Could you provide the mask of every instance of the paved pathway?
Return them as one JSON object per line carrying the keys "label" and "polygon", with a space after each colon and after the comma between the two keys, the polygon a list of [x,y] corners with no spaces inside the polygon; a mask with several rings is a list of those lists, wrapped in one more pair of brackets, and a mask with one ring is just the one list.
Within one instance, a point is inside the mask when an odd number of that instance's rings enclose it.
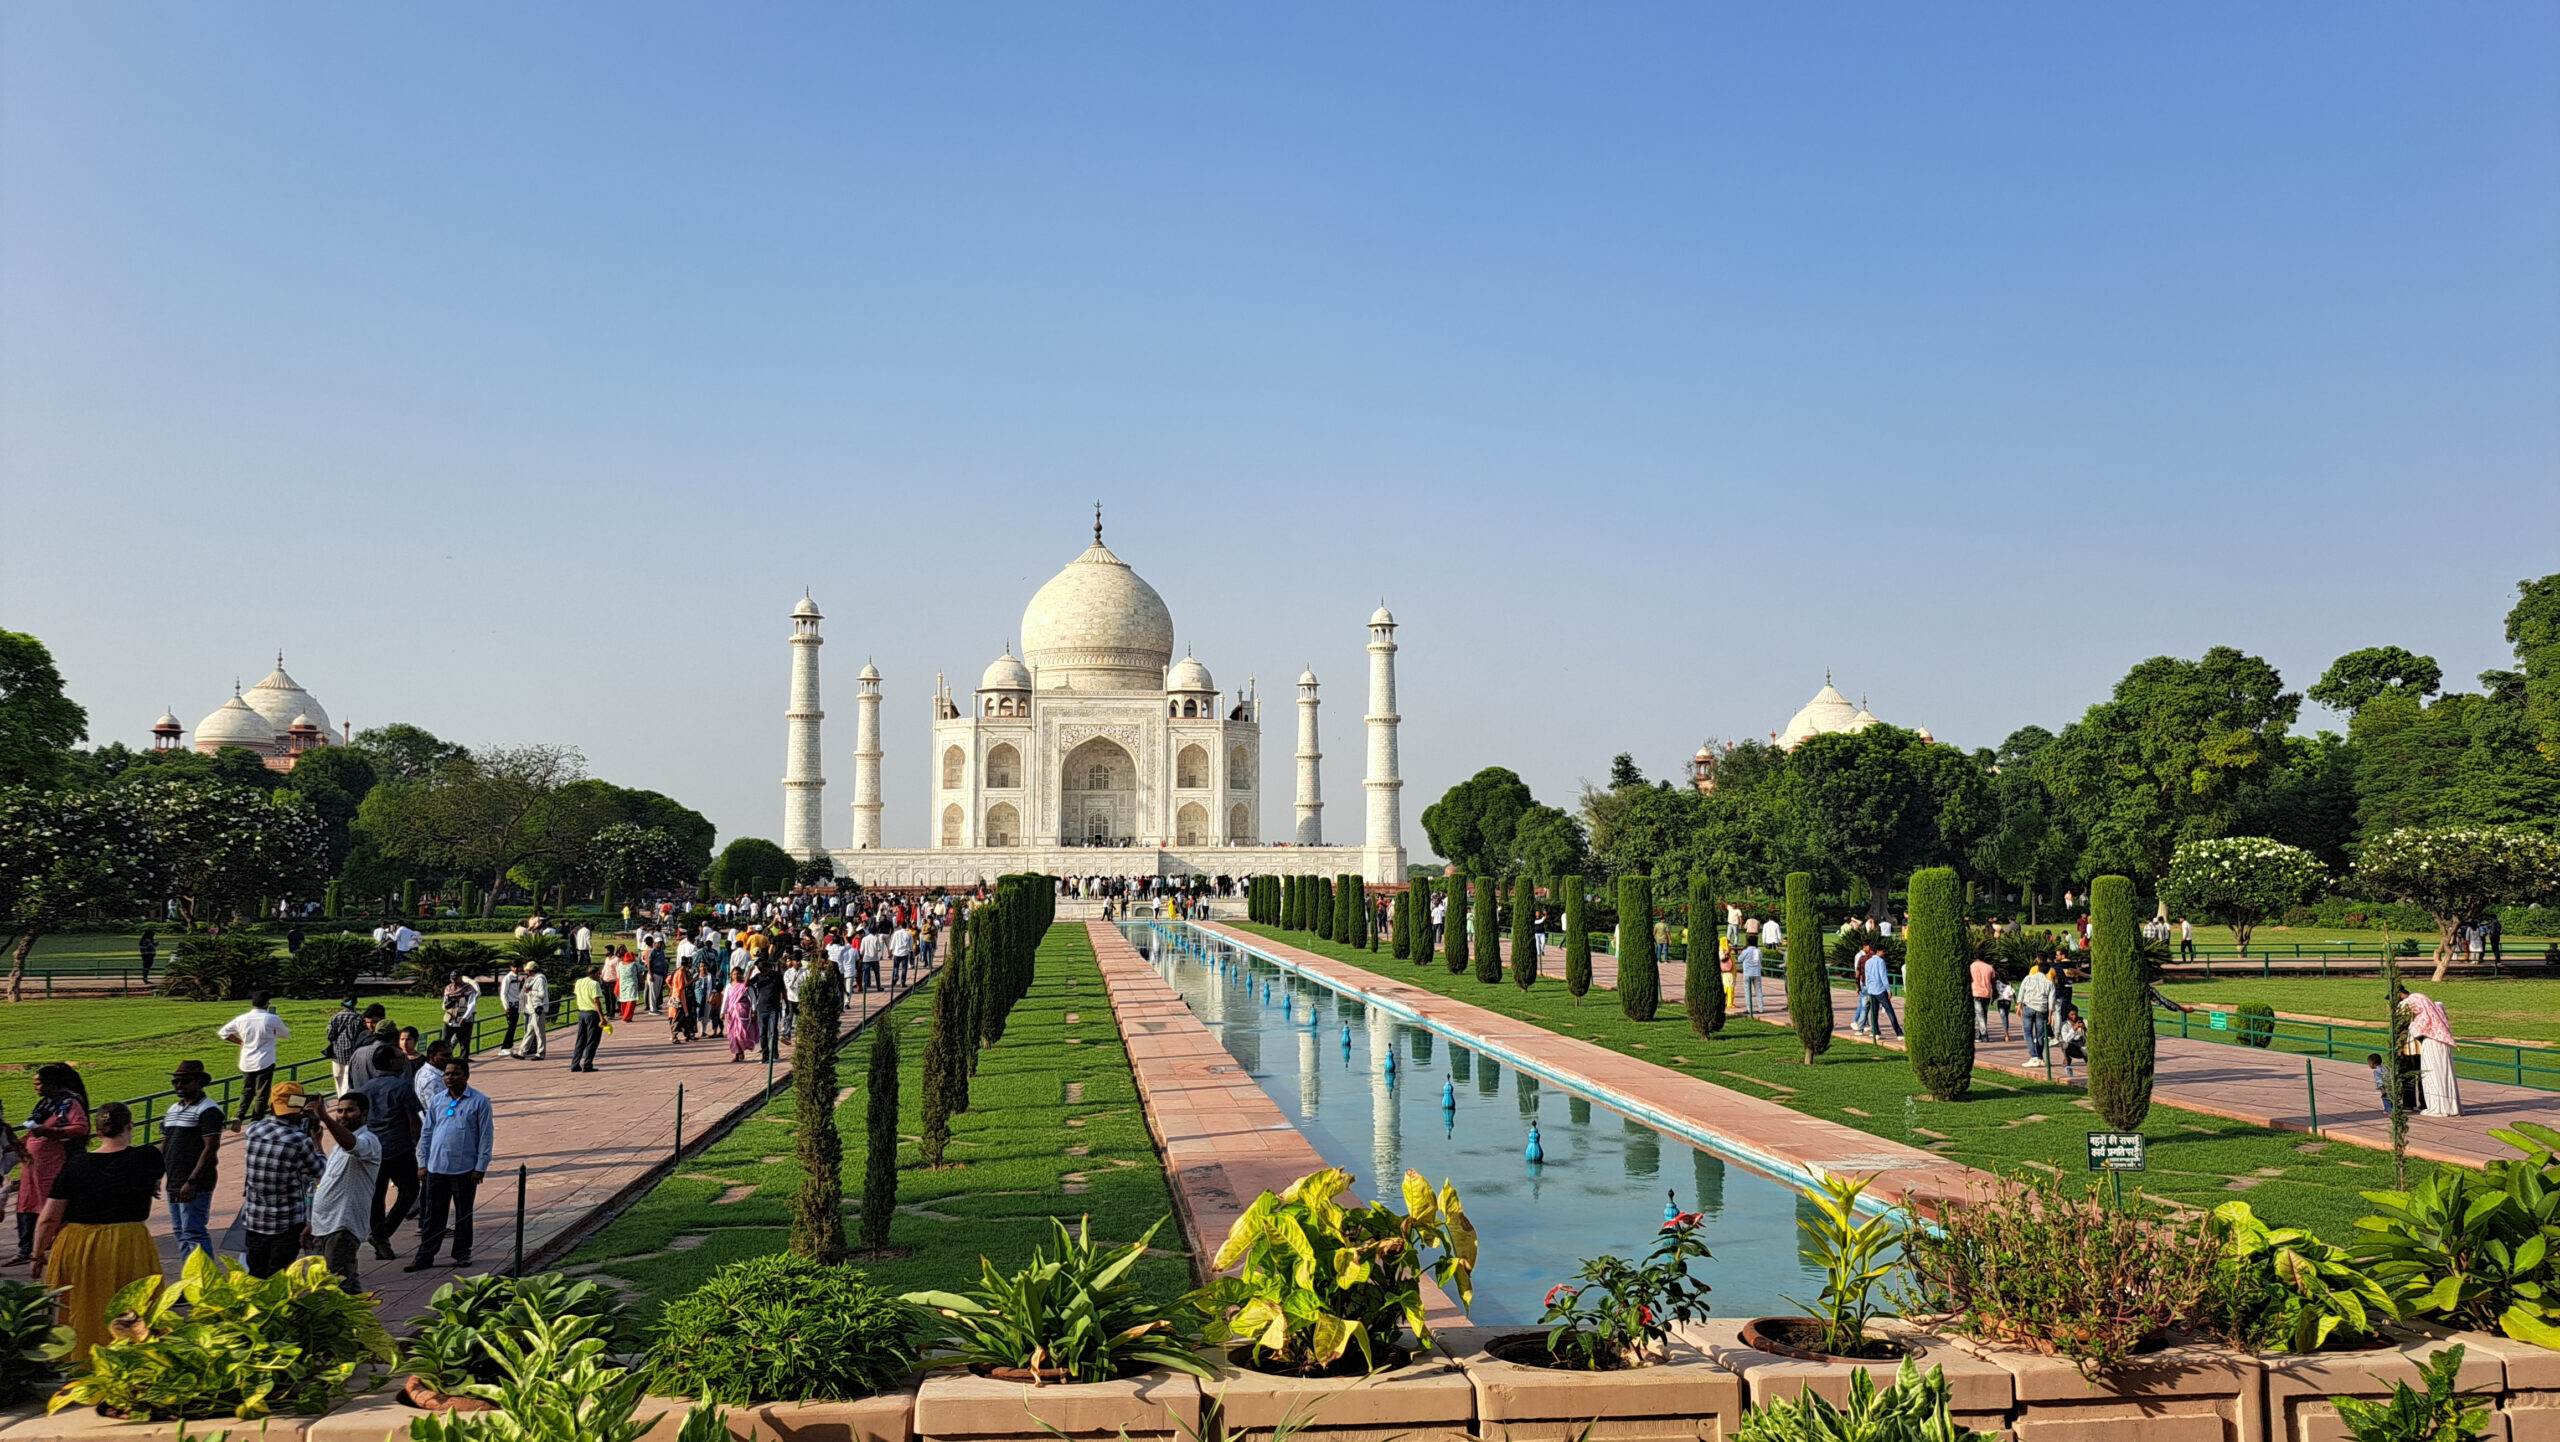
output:
{"label": "paved pathway", "polygon": [[[686,1146],[764,1095],[768,1071],[755,1059],[733,1064],[725,1042],[710,1036],[685,1045],[671,1042],[664,1018],[642,1014],[602,1040],[596,1072],[572,1074],[567,1067],[574,1027],[554,1027],[548,1059],[524,1062],[486,1051],[475,1059],[472,1082],[492,1099],[498,1123],[491,1170],[478,1191],[472,1267],[441,1265],[417,1274],[402,1270],[415,1255],[416,1221],[403,1226],[398,1259],[384,1262],[363,1248],[359,1277],[394,1330],[423,1311],[436,1288],[457,1276],[504,1269],[513,1261],[517,1167],[527,1167],[524,1248],[529,1271],[568,1250],[598,1213],[653,1185],[674,1156],[679,1087]],[[225,1137],[209,1226],[218,1243],[237,1211],[241,1181],[240,1137]],[[854,1031],[881,1008],[882,992],[849,997],[843,1028]],[[156,1207],[151,1226],[171,1276],[178,1261],[165,1205]],[[777,1091],[787,1085],[790,1067],[778,1064],[771,1073]]]}
{"label": "paved pathway", "polygon": [[[2353,1061],[2329,1061],[2231,1044],[2163,1036],[2157,1039],[2154,1099],[2169,1106],[2288,1131],[2311,1132],[2315,1104],[2318,1135],[2388,1150],[2388,1125],[2366,1067]],[[2409,1132],[2409,1155],[2475,1166],[2516,1154],[2488,1133],[2519,1120],[2560,1120],[2560,1092],[2466,1079],[2460,1083],[2464,1114],[2457,1118],[2412,1117]],[[1977,1065],[2020,1076],[2044,1078],[2046,1069],[2026,1063],[2022,1027],[2015,1041],[1993,1040],[1980,1050]],[[1685,963],[1675,961],[1661,968],[1663,1005],[1676,1009],[1685,1003]],[[1785,1027],[1783,985],[1773,976],[1763,983],[1764,1001],[1778,1011],[1760,1017],[1765,1024]],[[1833,989],[1837,1034],[1846,1035],[1857,1006],[1853,991]],[[1595,953],[1592,958],[1595,989],[1615,989],[1617,958]],[[1541,971],[1561,977],[1562,951],[1551,943]],[[1880,1044],[1899,1050],[1897,1036]],[[2075,1081],[2056,1071],[2054,1081]]]}
{"label": "paved pathway", "polygon": [[1913,1199],[1927,1211],[1974,1196],[1997,1179],[1938,1155],[1801,1112],[1582,1040],[1565,1036],[1405,983],[1386,972],[1372,972],[1217,922],[1204,925],[1289,962],[1323,981],[1417,1016],[1454,1039],[1584,1091],[1630,1099],[1629,1114],[1649,1124],[1718,1137],[1764,1170],[1795,1178],[1874,1173],[1870,1195],[1887,1204]]}

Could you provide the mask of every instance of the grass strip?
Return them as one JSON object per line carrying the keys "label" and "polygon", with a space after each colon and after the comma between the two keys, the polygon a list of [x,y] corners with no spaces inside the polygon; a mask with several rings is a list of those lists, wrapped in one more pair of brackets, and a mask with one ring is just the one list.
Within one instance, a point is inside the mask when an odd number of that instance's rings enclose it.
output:
{"label": "grass strip", "polygon": [[[76,1067],[94,1104],[167,1090],[170,1070],[181,1059],[200,1059],[217,1078],[236,1074],[237,1046],[214,1035],[223,1024],[249,1009],[246,1002],[199,1002],[138,996],[32,1001],[0,1008],[0,1069],[0,1107],[12,1121],[23,1119],[34,1100],[32,1074],[39,1065],[62,1060]],[[320,1057],[334,1001],[287,1001],[275,1005],[294,1033],[278,1050],[286,1063]],[[438,998],[387,994],[378,998],[398,1023],[418,1026],[429,1040],[439,1033],[442,1022]],[[480,1028],[494,1037],[506,1024],[492,993],[483,998]]]}
{"label": "grass strip", "polygon": [[[1792,1031],[1735,1017],[1716,1038],[1698,1038],[1676,1007],[1648,1024],[1626,1020],[1612,991],[1596,989],[1578,1006],[1554,976],[1524,994],[1507,980],[1495,986],[1422,966],[1257,924],[1236,923],[1239,929],[1705,1080],[1991,1172],[2054,1171],[2086,1173],[2086,1132],[2105,1129],[2078,1089],[1977,1069],[1972,1096],[1960,1103],[1937,1102],[1920,1089],[1903,1054],[1849,1039],[1843,1014],[1839,1038],[1816,1064],[1806,1066]],[[2349,1143],[2332,1143],[2154,1103],[2145,1123],[2150,1171],[2127,1179],[2127,1187],[2175,1204],[2206,1209],[2243,1197],[2271,1224],[2302,1226],[2334,1241],[2351,1237],[2353,1220],[2372,1209],[2356,1194],[2392,1186],[2390,1157]],[[2432,1166],[2412,1161],[2412,1183]]]}
{"label": "grass strip", "polygon": [[[1041,944],[1033,985],[1008,1020],[1003,1042],[982,1052],[969,1112],[952,1119],[951,1165],[924,1170],[919,1150],[922,1061],[932,982],[898,1005],[888,1019],[902,1028],[899,1208],[889,1235],[894,1258],[858,1262],[880,1284],[894,1290],[961,1287],[976,1281],[982,1256],[1001,1270],[1018,1269],[1052,1234],[1049,1220],[1088,1217],[1097,1242],[1128,1243],[1172,1212],[1171,1192],[1144,1117],[1094,952],[1081,924],[1059,923]],[[794,1107],[787,1091],[696,1156],[573,1254],[566,1265],[595,1264],[640,1297],[643,1317],[696,1286],[722,1264],[786,1247],[791,1198],[803,1175],[793,1156]],[[865,1038],[846,1046],[837,1123],[844,1139],[847,1230],[856,1233],[863,1169]],[[1176,1227],[1168,1222],[1135,1273],[1150,1295],[1167,1302],[1193,1286],[1189,1261]]]}

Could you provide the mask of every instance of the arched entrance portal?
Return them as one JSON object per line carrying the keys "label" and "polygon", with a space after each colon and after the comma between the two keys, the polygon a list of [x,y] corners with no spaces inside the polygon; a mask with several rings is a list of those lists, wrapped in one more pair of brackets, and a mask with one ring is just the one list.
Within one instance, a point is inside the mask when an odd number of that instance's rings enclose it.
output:
{"label": "arched entrance portal", "polygon": [[1126,749],[1106,738],[1094,737],[1074,748],[1063,761],[1060,777],[1060,840],[1069,845],[1131,845],[1136,841],[1136,765]]}

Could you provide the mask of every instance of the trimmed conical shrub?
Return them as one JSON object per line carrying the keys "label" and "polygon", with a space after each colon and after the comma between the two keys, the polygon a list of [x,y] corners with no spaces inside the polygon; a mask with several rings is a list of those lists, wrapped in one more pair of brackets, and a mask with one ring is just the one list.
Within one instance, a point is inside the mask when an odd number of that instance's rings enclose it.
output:
{"label": "trimmed conical shrub", "polygon": [[1390,927],[1392,956],[1396,959],[1408,959],[1411,952],[1412,906],[1413,893],[1408,891],[1394,897],[1391,903]]}
{"label": "trimmed conical shrub", "polygon": [[1917,871],[1909,882],[1909,917],[1904,966],[1906,1054],[1919,1085],[1939,1101],[1960,1101],[1969,1093],[1975,1046],[1974,1024],[1969,1000],[1967,938],[1961,911],[1961,884],[1955,869],[1942,867]]}
{"label": "trimmed conical shrub", "polygon": [[2115,1130],[2136,1131],[2147,1116],[2154,1081],[2155,1041],[2147,981],[2140,958],[2133,882],[2120,875],[2095,877],[2091,890],[2090,1009],[2086,1018],[2089,1059],[2089,1097],[2099,1115]]}
{"label": "trimmed conical shrub", "polygon": [[1539,960],[1534,944],[1535,892],[1531,881],[1525,874],[1514,880],[1510,973],[1515,984],[1525,991],[1533,987],[1539,975]]}
{"label": "trimmed conical shrub", "polygon": [[1651,877],[1637,875],[1620,878],[1618,889],[1619,947],[1617,987],[1623,1014],[1636,1022],[1652,1021],[1660,1001],[1660,980],[1652,933],[1653,911]]}
{"label": "trimmed conical shrub", "polygon": [[1315,929],[1319,940],[1334,940],[1337,921],[1336,888],[1332,877],[1315,877],[1317,925]]}
{"label": "trimmed conical shrub", "polygon": [[1711,878],[1700,872],[1689,880],[1684,981],[1684,1006],[1694,1032],[1701,1037],[1715,1036],[1722,1028],[1726,1019],[1725,996],[1719,959],[1717,917],[1719,908]]}
{"label": "trimmed conical shrub", "polygon": [[1834,1022],[1829,976],[1824,959],[1822,935],[1814,905],[1811,874],[1793,871],[1786,878],[1784,905],[1786,999],[1790,1020],[1804,1051],[1804,1061],[1809,1065],[1831,1044]]}
{"label": "trimmed conical shrub", "polygon": [[1477,917],[1477,935],[1475,939],[1474,974],[1478,981],[1489,984],[1501,981],[1503,969],[1499,936],[1498,884],[1492,876],[1481,876],[1474,879],[1472,905]]}
{"label": "trimmed conical shrub", "polygon": [[968,1018],[961,984],[965,926],[952,927],[952,954],[935,981],[921,1081],[923,1089],[921,1147],[926,1165],[940,1166],[950,1138],[949,1117],[967,1110],[968,1072],[965,1059]]}
{"label": "trimmed conical shrub", "polygon": [[872,1037],[866,1095],[867,1144],[861,1216],[861,1233],[864,1250],[876,1252],[887,1247],[897,1197],[899,1093],[898,1021],[893,1009],[884,1009],[871,1024]]}
{"label": "trimmed conical shrub", "polygon": [[1283,889],[1280,918],[1278,924],[1283,930],[1296,931],[1300,926],[1300,909],[1301,895],[1298,877],[1281,878]]}
{"label": "trimmed conical shrub", "polygon": [[1427,964],[1433,959],[1435,950],[1430,917],[1433,892],[1431,879],[1424,877],[1416,877],[1410,880],[1407,894],[1409,959],[1418,964]]}
{"label": "trimmed conical shrub", "polygon": [[1590,954],[1584,878],[1577,874],[1564,876],[1559,883],[1564,895],[1563,913],[1565,981],[1568,991],[1579,1002],[1591,988],[1593,976]]}
{"label": "trimmed conical shrub", "polygon": [[1463,877],[1451,873],[1447,878],[1447,908],[1444,923],[1444,955],[1447,971],[1452,975],[1463,975],[1469,970],[1469,941],[1467,923],[1469,889]]}
{"label": "trimmed conical shrub", "polygon": [[842,1212],[842,1145],[836,1121],[837,1043],[843,996],[841,977],[833,965],[819,965],[805,972],[793,1052],[794,1140],[803,1179],[793,1197],[790,1252],[828,1266],[844,1261],[847,1248]]}

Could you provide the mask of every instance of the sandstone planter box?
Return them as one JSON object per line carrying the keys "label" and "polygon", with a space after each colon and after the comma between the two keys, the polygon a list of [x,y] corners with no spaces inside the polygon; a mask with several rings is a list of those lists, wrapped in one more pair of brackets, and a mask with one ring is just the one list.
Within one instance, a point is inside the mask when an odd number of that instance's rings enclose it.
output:
{"label": "sandstone planter box", "polygon": [[1544,1328],[1441,1329],[1435,1333],[1471,1382],[1479,1434],[1515,1442],[1573,1442],[1587,1435],[1589,1442],[1720,1442],[1738,1424],[1745,1400],[1743,1379],[1683,1339],[1671,1339],[1664,1360],[1650,1367],[1604,1372],[1584,1372],[1511,1363],[1484,1350],[1495,1340],[1519,1334],[1543,1338]]}
{"label": "sandstone planter box", "polygon": [[[2461,1339],[2419,1338],[2376,1349],[2264,1356],[2268,1442],[2348,1442],[2349,1435],[2328,1398],[2339,1395],[2364,1398],[2387,1397],[2398,1382],[2423,1391],[2420,1365],[2433,1354]],[[2469,1344],[2458,1379],[2459,1391],[2497,1395],[2503,1390],[2506,1367],[2496,1352]]]}
{"label": "sandstone planter box", "polygon": [[2011,1427],[2018,1442],[2268,1442],[2262,1363],[2255,1357],[2204,1343],[2179,1344],[2139,1356],[2131,1365],[2095,1384],[2083,1378],[2067,1359],[1952,1336],[1954,1346],[1996,1364],[2010,1375],[2015,1401]]}
{"label": "sandstone planter box", "polygon": [[2465,1375],[2467,1379],[2474,1357],[2495,1357],[2503,1368],[2500,1416],[2506,1427],[2507,1442],[2560,1442],[2560,1352],[2491,1333],[2439,1333],[2440,1342],[2460,1342],[2467,1347]]}
{"label": "sandstone planter box", "polygon": [[1113,1382],[1035,1386],[1020,1381],[1001,1381],[954,1369],[932,1373],[918,1387],[913,1405],[913,1435],[929,1442],[973,1442],[977,1439],[1028,1439],[1032,1442],[1055,1442],[1057,1432],[1072,1438],[1174,1442],[1200,1434],[1203,1395],[1198,1380],[1179,1373],[1155,1372]]}
{"label": "sandstone planter box", "polygon": [[[903,1388],[872,1398],[850,1401],[764,1403],[748,1410],[763,1442],[912,1442],[919,1384],[910,1383]],[[733,1431],[741,1413],[732,1412]]]}
{"label": "sandstone planter box", "polygon": [[[394,1389],[357,1398],[323,1417],[311,1420],[303,1442],[406,1442],[412,1420],[432,1414],[407,1404]],[[638,1420],[660,1419],[646,1435],[648,1442],[671,1442],[693,1404],[686,1398],[644,1397],[634,1413]],[[761,1419],[757,1405],[728,1407],[727,1420],[730,1435],[741,1442],[759,1438],[772,1440],[772,1429],[756,1430]],[[237,1442],[257,1442],[256,1424],[231,1423]],[[217,1424],[196,1424],[195,1431],[206,1434],[220,1430]],[[900,1442],[904,1439],[880,1439],[884,1442]]]}
{"label": "sandstone planter box", "polygon": [[1475,1390],[1467,1374],[1445,1352],[1435,1351],[1404,1366],[1365,1376],[1311,1379],[1276,1376],[1221,1361],[1215,1378],[1202,1385],[1230,1442],[1266,1442],[1284,1419],[1302,1423],[1293,1436],[1313,1442],[1464,1442],[1475,1435]]}
{"label": "sandstone planter box", "polygon": [[[1806,1361],[1765,1352],[1742,1345],[1739,1334],[1748,1319],[1710,1319],[1681,1325],[1674,1333],[1718,1364],[1743,1378],[1748,1406],[1760,1406],[1811,1391],[1837,1404],[1848,1401],[1850,1376],[1859,1370],[1869,1373],[1879,1387],[1892,1385],[1900,1366],[1900,1359]],[[1873,1329],[1892,1335],[1912,1350],[1918,1370],[1942,1369],[1949,1383],[1951,1412],[1960,1426],[1998,1433],[2009,1427],[2015,1398],[2014,1378],[2008,1368],[1901,1319],[1878,1319]]]}
{"label": "sandstone planter box", "polygon": [[103,1417],[93,1408],[77,1406],[46,1417],[40,1414],[0,1429],[0,1438],[12,1442],[125,1442],[177,1442],[182,1428],[196,1442],[218,1435],[227,1427],[240,1442],[301,1442],[314,1418],[279,1416],[248,1422],[225,1418],[159,1422],[133,1422]]}

